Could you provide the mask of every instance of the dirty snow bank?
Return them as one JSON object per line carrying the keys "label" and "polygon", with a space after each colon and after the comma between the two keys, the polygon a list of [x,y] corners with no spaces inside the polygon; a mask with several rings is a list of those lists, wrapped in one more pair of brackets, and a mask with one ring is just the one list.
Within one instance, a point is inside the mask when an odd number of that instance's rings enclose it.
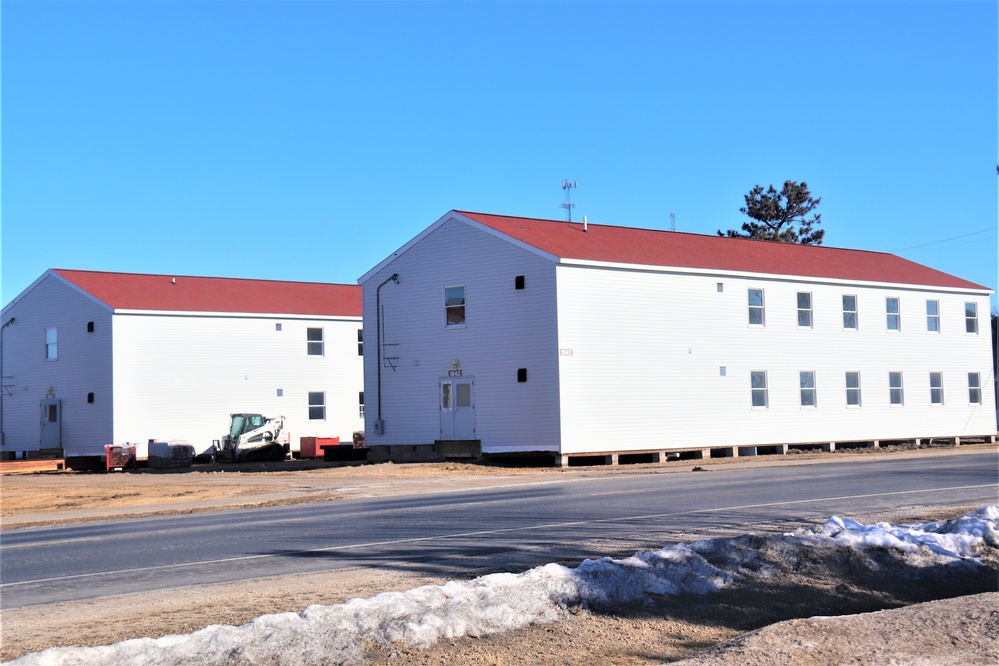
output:
{"label": "dirty snow bank", "polygon": [[983,551],[999,547],[999,507],[989,506],[953,520],[902,526],[883,523],[867,525],[834,516],[823,525],[780,536],[713,539],[639,552],[626,558],[586,560],[574,569],[551,563],[519,574],[492,574],[469,581],[419,587],[405,592],[386,593],[333,606],[312,605],[301,613],[268,614],[240,627],[215,625],[190,634],[131,640],[109,646],[85,648],[51,648],[8,663],[20,666],[129,665],[169,666],[194,663],[209,665],[266,664],[303,666],[311,664],[359,664],[364,662],[364,643],[387,644],[395,642],[425,647],[447,638],[498,633],[534,624],[559,621],[572,607],[608,608],[646,603],[654,597],[687,594],[704,595],[736,584],[750,575],[778,575],[781,562],[763,549],[787,558],[847,548],[855,552],[890,551],[904,566],[978,566]]}

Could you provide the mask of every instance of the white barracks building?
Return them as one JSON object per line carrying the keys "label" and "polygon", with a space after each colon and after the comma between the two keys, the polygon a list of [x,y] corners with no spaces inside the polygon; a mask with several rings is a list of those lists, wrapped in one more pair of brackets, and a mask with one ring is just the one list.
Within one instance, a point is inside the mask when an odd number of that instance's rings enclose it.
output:
{"label": "white barracks building", "polygon": [[284,416],[292,450],[297,450],[301,436],[336,437],[350,443],[353,432],[363,428],[360,286],[351,285],[118,273],[52,269],[39,278],[2,310],[2,458],[60,455],[70,459],[102,456],[106,444],[137,443],[141,459],[146,441],[189,441],[200,455],[227,433],[230,413],[259,413],[269,417]]}
{"label": "white barracks building", "polygon": [[607,461],[660,460],[671,451],[693,456],[754,454],[757,448],[817,443],[829,448],[838,443],[937,438],[995,440],[996,417],[989,328],[989,289],[890,254],[620,227],[451,211],[360,278],[369,348],[365,356],[366,440],[374,458],[402,459],[452,455],[546,455],[564,465],[577,456],[604,456]]}

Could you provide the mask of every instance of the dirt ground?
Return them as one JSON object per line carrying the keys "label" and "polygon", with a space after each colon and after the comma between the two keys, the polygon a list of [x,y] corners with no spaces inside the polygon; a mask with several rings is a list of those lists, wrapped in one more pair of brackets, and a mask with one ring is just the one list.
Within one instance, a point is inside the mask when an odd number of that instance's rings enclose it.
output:
{"label": "dirt ground", "polygon": [[[999,553],[991,553],[988,566],[973,574],[937,569],[918,571],[894,567],[875,569],[846,551],[831,561],[797,562],[777,578],[757,579],[710,596],[663,598],[642,609],[578,610],[566,621],[504,634],[444,641],[429,649],[368,645],[367,661],[374,664],[662,664],[690,658],[701,664],[952,663],[999,664]],[[564,475],[688,473],[691,461],[626,468],[519,469],[457,464],[327,467],[319,463],[298,463],[282,471],[250,468],[106,474],[51,473],[0,476],[0,519],[3,529],[64,522],[326,500],[481,487],[551,481]],[[301,610],[311,604],[336,604],[351,598],[445,582],[396,570],[360,568],[317,575],[275,577],[232,585],[210,585],[68,603],[12,609],[0,613],[0,659],[7,660],[48,647],[64,645],[104,645],[135,637],[188,633],[211,624],[241,624],[264,614]],[[980,506],[910,507],[889,513],[850,516],[864,522],[885,521],[899,523],[950,518]],[[845,459],[841,454],[806,454],[798,456],[696,461],[700,464],[817,464]],[[944,450],[880,452],[876,455],[938,455],[997,449],[983,445]],[[894,608],[898,611],[813,621],[801,618],[849,615]],[[683,535],[685,540],[730,534]]]}

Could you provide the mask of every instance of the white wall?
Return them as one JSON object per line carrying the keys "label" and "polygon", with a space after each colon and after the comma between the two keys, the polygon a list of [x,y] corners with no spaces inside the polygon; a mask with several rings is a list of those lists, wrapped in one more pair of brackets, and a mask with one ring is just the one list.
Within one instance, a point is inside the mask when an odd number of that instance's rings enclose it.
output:
{"label": "white wall", "polygon": [[[114,323],[115,441],[144,443],[148,440],[190,440],[199,452],[209,449],[213,439],[220,439],[227,431],[229,413],[248,412],[285,416],[295,451],[302,436],[338,437],[350,443],[353,431],[364,428],[358,409],[358,394],[362,389],[362,358],[357,353],[357,330],[362,327],[358,319],[311,319],[284,317],[193,316],[116,314]],[[307,355],[306,328],[324,328],[325,356],[317,357]],[[308,392],[326,391],[326,420],[309,420]]]}
{"label": "white wall", "polygon": [[[559,357],[562,392],[562,449],[564,453],[763,444],[922,436],[983,435],[996,431],[987,296],[814,283],[800,284],[770,279],[684,275],[560,266],[558,270],[559,347],[565,351]],[[750,371],[767,370],[770,408],[759,410],[751,407]],[[748,325],[747,289],[764,288],[766,300],[766,327]],[[816,372],[818,407],[802,408],[799,402],[798,371]],[[859,302],[859,331],[843,331],[841,295],[857,294]],[[862,408],[846,408],[844,372],[859,371],[862,377]],[[904,372],[906,403],[901,409],[888,406],[888,371]],[[809,291],[813,299],[813,329],[797,328],[796,292]],[[889,295],[901,298],[902,331],[886,332],[884,298]],[[925,298],[941,301],[942,333],[926,333]],[[944,372],[945,406],[929,406],[929,371]],[[979,336],[964,334],[964,301],[979,302]],[[983,405],[968,405],[967,372],[981,372]]]}
{"label": "white wall", "polygon": [[[62,446],[68,454],[83,451],[103,451],[103,446],[112,441],[111,315],[109,310],[53,275],[45,274],[3,311],[2,324],[14,316],[15,322],[2,331],[4,382],[11,394],[2,397],[4,441],[2,452],[38,451],[40,444],[40,404],[49,394],[62,402]],[[54,327],[58,330],[58,359],[51,361],[45,359],[45,328]],[[94,332],[88,334],[87,323],[94,322]],[[94,403],[87,403],[88,393],[94,393]]]}
{"label": "white wall", "polygon": [[[428,444],[441,437],[437,385],[457,359],[464,377],[475,377],[476,435],[486,453],[528,450],[559,450],[557,351],[554,300],[554,265],[549,261],[462,222],[448,220],[363,283],[365,332],[366,440],[369,445]],[[400,284],[388,283],[381,290],[384,319],[385,355],[394,357],[394,369],[383,365],[381,372],[384,435],[375,434],[374,422],[377,417],[376,288],[393,273],[398,273]],[[467,327],[451,330],[444,326],[443,287],[465,285]],[[517,383],[517,368],[527,368],[528,382]],[[516,275],[525,275],[525,290],[514,289]]]}

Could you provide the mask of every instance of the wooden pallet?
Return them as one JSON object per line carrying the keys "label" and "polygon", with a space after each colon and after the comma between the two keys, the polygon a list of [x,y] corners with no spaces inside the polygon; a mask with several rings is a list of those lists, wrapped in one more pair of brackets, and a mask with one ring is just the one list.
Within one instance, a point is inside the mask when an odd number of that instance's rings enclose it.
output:
{"label": "wooden pallet", "polygon": [[0,461],[0,474],[31,473],[49,471],[62,471],[66,469],[65,460],[61,458],[57,459],[34,459],[10,461]]}

